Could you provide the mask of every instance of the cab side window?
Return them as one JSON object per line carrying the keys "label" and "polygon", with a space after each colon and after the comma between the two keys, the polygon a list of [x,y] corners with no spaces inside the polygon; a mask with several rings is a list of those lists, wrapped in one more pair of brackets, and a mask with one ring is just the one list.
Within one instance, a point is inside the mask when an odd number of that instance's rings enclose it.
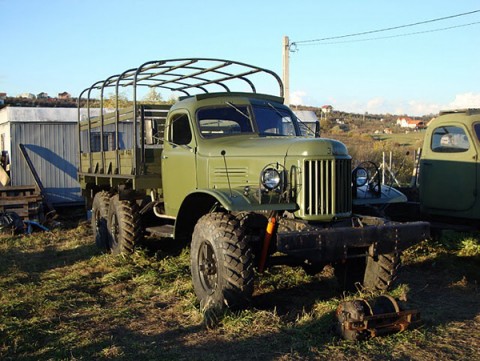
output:
{"label": "cab side window", "polygon": [[461,127],[453,126],[442,126],[435,129],[432,135],[432,140],[431,145],[432,151],[436,152],[449,153],[455,153],[468,151],[470,147],[469,139],[465,132]]}
{"label": "cab side window", "polygon": [[185,114],[177,114],[179,115],[174,115],[171,121],[169,138],[172,143],[180,145],[186,145],[190,143],[192,139],[192,133],[190,127],[188,116]]}
{"label": "cab side window", "polygon": [[478,123],[474,125],[475,134],[476,134],[478,140],[480,140],[480,123]]}

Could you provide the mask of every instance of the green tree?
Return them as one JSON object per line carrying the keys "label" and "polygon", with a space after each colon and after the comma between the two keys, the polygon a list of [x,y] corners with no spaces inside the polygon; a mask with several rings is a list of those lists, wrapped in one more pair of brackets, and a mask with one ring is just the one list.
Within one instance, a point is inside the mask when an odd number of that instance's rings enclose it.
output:
{"label": "green tree", "polygon": [[[107,97],[104,98],[103,105],[104,108],[116,108],[116,102],[117,98],[115,94],[114,93],[110,93]],[[119,108],[125,108],[132,104],[132,102],[128,100],[128,97],[124,94],[120,93],[118,97],[118,104]]]}
{"label": "green tree", "polygon": [[143,101],[147,103],[164,103],[163,99],[161,94],[157,92],[155,88],[150,88],[149,92],[144,96]]}

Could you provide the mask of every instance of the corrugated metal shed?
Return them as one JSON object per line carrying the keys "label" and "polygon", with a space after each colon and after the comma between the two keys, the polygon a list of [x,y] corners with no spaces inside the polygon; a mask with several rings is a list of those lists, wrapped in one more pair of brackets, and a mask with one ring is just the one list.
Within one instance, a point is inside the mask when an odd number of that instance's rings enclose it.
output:
{"label": "corrugated metal shed", "polygon": [[77,177],[78,140],[77,131],[77,108],[34,108],[8,107],[0,110],[0,135],[3,140],[3,150],[8,151],[10,158],[10,168],[11,186],[22,186],[35,184],[34,179],[28,167],[18,146],[20,144],[24,144],[27,152],[45,188],[47,198],[53,205],[76,204],[83,203]]}

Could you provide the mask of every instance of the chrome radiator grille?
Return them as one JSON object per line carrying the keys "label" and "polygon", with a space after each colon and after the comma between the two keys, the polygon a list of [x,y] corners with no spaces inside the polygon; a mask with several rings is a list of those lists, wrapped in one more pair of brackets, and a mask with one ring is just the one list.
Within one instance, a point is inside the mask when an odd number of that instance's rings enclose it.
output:
{"label": "chrome radiator grille", "polygon": [[352,197],[351,182],[351,159],[336,159],[334,160],[306,160],[304,164],[303,194],[304,208],[305,216],[321,216],[343,214],[351,212]]}

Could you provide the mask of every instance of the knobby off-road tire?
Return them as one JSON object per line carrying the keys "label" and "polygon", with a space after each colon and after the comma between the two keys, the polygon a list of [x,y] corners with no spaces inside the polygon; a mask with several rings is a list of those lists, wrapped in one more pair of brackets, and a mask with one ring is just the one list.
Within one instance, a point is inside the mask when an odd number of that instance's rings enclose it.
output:
{"label": "knobby off-road tire", "polygon": [[104,251],[108,250],[108,231],[107,222],[109,206],[110,196],[108,192],[104,191],[101,191],[95,194],[92,204],[91,224],[94,235],[94,241],[98,248]]}
{"label": "knobby off-road tire", "polygon": [[394,283],[397,277],[398,270],[400,266],[400,254],[396,253],[380,255],[376,258],[368,256],[367,259],[365,273],[363,285],[365,289],[383,291],[388,290]]}
{"label": "knobby off-road tire", "polygon": [[263,215],[258,214],[251,212],[241,212],[235,215],[235,217],[238,220],[243,231],[244,236],[250,246],[252,253],[252,260],[254,267],[258,267],[259,265],[263,243],[268,222],[268,219]]}
{"label": "knobby off-road tire", "polygon": [[113,254],[128,254],[133,252],[135,247],[140,241],[142,237],[142,230],[139,212],[137,204],[131,201],[120,201],[118,194],[110,198],[107,224],[109,233],[108,246],[110,250]]}
{"label": "knobby off-road tire", "polygon": [[400,259],[399,254],[390,254],[378,255],[377,257],[355,258],[347,260],[346,263],[335,265],[335,274],[340,284],[346,291],[355,292],[358,286],[365,290],[376,291],[384,291],[389,289],[396,279],[398,270],[400,265]]}
{"label": "knobby off-road tire", "polygon": [[191,265],[192,279],[195,293],[200,302],[201,311],[211,308],[221,310],[226,308],[237,309],[245,307],[251,300],[254,284],[254,276],[252,252],[245,233],[246,228],[240,225],[240,221],[230,214],[216,212],[205,215],[197,222],[192,236],[191,251]]}

